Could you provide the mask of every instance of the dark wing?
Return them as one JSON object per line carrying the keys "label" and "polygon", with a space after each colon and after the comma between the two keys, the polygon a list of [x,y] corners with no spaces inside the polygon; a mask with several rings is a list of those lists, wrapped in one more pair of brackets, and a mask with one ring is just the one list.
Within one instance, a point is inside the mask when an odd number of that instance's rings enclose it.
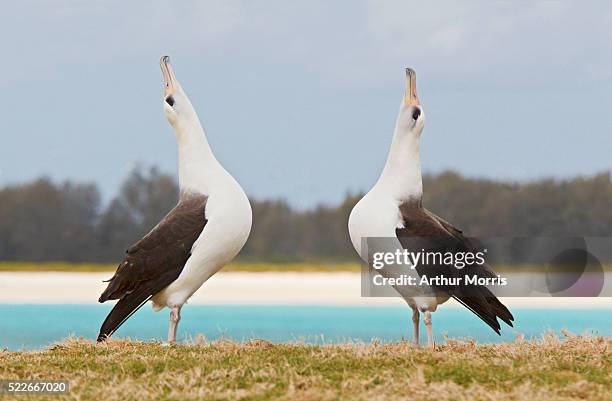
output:
{"label": "dark wing", "polygon": [[[475,248],[471,240],[465,237],[462,232],[443,219],[439,217],[417,204],[406,203],[399,206],[404,222],[404,227],[396,229],[396,235],[404,247],[414,247],[415,243],[412,239],[417,238],[420,242],[418,249],[422,248],[428,251],[474,252]],[[499,334],[501,327],[497,319],[498,318],[511,326],[514,319],[510,312],[486,286],[460,286],[456,287],[434,286],[438,290],[442,291],[450,295],[480,318]],[[481,277],[497,277],[487,264],[466,266],[466,271]],[[453,267],[442,265],[435,267],[440,274],[446,277],[460,276],[461,272]],[[417,273],[422,276],[425,272],[425,266],[416,266]],[[429,278],[434,275],[428,274]]]}
{"label": "dark wing", "polygon": [[207,197],[203,195],[197,195],[181,200],[164,218],[157,226],[142,239],[128,249],[124,259],[111,279],[106,289],[99,298],[99,302],[117,299],[119,300],[102,325],[97,341],[102,341],[111,335],[134,313],[155,294],[162,290],[178,278],[191,253],[192,246],[206,226],[205,209]]}

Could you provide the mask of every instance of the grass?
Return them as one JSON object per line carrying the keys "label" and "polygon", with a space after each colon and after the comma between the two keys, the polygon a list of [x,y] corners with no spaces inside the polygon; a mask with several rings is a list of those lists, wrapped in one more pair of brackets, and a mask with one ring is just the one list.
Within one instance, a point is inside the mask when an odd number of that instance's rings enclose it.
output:
{"label": "grass", "polygon": [[[612,340],[600,337],[566,335],[563,340],[549,333],[534,342],[519,338],[511,344],[479,345],[473,342],[448,341],[434,350],[417,349],[405,342],[386,344],[307,345],[296,343],[274,344],[261,340],[239,343],[224,341],[207,342],[200,340],[190,344],[166,346],[161,344],[113,340],[106,344],[96,345],[88,341],[71,339],[40,352],[18,352],[0,351],[0,379],[66,379],[70,381],[70,395],[45,397],[55,400],[238,400],[499,400],[609,400],[612,393],[611,352]],[[19,396],[20,400],[38,399],[33,396]],[[11,399],[6,395],[0,395],[0,400]]]}
{"label": "grass", "polygon": [[[361,263],[349,262],[312,262],[294,263],[238,262],[234,262],[224,267],[222,272],[342,272],[360,272],[362,267]],[[65,262],[12,262],[0,261],[0,272],[114,272],[118,264],[75,263]],[[495,265],[494,270],[498,272],[504,272],[517,271],[518,268],[523,272],[543,272],[543,266],[503,266]],[[604,271],[612,271],[612,265],[603,265]]]}
{"label": "grass", "polygon": [[[300,272],[359,272],[362,266],[357,263],[325,263],[321,262],[311,263],[257,263],[235,262],[228,265],[223,268],[223,272],[277,272],[281,271]],[[0,262],[0,272],[108,272],[112,272],[116,270],[117,264],[74,263],[64,262]]]}

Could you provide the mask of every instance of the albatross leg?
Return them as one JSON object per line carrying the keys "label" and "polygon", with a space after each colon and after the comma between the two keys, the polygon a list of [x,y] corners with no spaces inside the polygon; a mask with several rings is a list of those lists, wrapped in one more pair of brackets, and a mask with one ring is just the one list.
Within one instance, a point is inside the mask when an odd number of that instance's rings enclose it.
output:
{"label": "albatross leg", "polygon": [[420,314],[418,308],[416,306],[412,307],[413,313],[412,317],[413,327],[413,342],[414,346],[418,347],[419,345],[419,330]]}
{"label": "albatross leg", "polygon": [[168,343],[172,343],[176,342],[176,335],[178,324],[180,320],[180,314],[181,306],[175,306],[171,308],[170,314],[170,318],[168,336]]}
{"label": "albatross leg", "polygon": [[431,312],[425,310],[424,315],[424,323],[426,327],[427,331],[428,347],[432,349],[434,348],[434,341],[433,336],[432,323]]}

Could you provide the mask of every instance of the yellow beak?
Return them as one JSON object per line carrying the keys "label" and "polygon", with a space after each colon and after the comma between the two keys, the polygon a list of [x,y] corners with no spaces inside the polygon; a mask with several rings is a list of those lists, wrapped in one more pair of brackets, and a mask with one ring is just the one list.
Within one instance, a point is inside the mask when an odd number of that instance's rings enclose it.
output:
{"label": "yellow beak", "polygon": [[404,100],[405,105],[414,106],[419,106],[420,102],[417,94],[416,83],[416,72],[410,68],[406,68],[406,84]]}

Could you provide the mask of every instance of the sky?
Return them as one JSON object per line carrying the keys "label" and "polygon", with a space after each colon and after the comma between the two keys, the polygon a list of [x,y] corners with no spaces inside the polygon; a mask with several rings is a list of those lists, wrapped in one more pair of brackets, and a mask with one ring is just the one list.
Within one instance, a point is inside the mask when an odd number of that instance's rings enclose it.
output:
{"label": "sky", "polygon": [[215,155],[254,199],[283,198],[298,208],[339,202],[347,193],[368,190],[375,182],[385,161],[403,91],[404,67],[416,69],[419,94],[427,119],[421,146],[423,171],[432,174],[451,168],[467,176],[522,181],[546,177],[565,178],[611,170],[612,161],[612,2],[490,2],[332,1],[230,0],[208,1],[106,1],[82,0],[25,1],[4,3],[0,25],[1,65],[0,70],[0,186],[28,181],[43,175],[58,181],[71,180],[97,183],[105,200],[114,196],[127,173],[136,166],[158,166],[162,171],[177,174],[176,142],[162,111],[162,85],[158,59],[169,54],[178,77],[199,114]]}

